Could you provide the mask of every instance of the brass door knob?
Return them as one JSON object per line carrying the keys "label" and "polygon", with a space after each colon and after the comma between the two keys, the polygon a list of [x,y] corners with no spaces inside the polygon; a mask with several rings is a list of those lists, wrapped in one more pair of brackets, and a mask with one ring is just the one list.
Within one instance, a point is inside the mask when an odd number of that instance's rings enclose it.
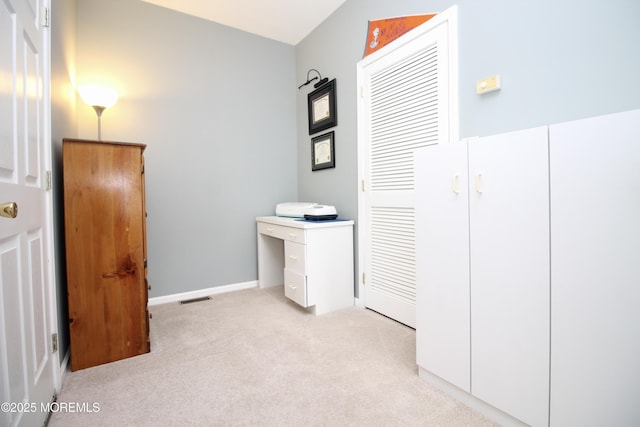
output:
{"label": "brass door knob", "polygon": [[1,205],[0,206],[0,217],[4,217],[13,219],[17,217],[18,211],[18,206],[16,202],[9,202]]}

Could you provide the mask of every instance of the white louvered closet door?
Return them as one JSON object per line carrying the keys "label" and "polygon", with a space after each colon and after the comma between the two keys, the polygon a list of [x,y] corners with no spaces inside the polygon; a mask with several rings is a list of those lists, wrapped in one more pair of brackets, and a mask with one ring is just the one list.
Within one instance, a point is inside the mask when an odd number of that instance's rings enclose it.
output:
{"label": "white louvered closet door", "polygon": [[360,92],[358,111],[359,132],[358,152],[362,185],[359,203],[359,227],[360,271],[365,306],[412,327],[416,324],[415,302],[416,278],[414,207],[414,180],[413,161],[415,149],[429,145],[450,141],[456,132],[451,130],[455,121],[453,116],[452,61],[452,28],[451,15],[436,17],[362,61],[358,65],[358,81]]}

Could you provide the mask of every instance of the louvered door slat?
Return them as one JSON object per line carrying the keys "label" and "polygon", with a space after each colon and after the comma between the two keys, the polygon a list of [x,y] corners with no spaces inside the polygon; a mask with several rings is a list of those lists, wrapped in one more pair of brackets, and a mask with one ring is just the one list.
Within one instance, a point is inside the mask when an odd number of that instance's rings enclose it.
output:
{"label": "louvered door slat", "polygon": [[371,218],[371,254],[372,276],[371,287],[377,291],[396,299],[402,300],[409,304],[415,304],[415,264],[414,213],[412,208],[373,208]]}

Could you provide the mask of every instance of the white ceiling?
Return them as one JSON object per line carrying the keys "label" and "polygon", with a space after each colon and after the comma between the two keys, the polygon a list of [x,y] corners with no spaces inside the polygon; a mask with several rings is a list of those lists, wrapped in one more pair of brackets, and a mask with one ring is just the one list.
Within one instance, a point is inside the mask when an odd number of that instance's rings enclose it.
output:
{"label": "white ceiling", "polygon": [[141,0],[143,1],[215,22],[292,45],[296,45],[347,0],[179,0]]}

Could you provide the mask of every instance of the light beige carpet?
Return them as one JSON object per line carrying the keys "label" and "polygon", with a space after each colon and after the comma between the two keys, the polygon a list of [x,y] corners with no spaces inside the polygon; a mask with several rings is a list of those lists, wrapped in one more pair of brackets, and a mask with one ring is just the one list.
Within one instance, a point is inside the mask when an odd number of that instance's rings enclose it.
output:
{"label": "light beige carpet", "polygon": [[428,426],[489,426],[493,424],[475,412],[428,385],[418,377],[415,361],[415,331],[372,311],[354,308],[319,316],[313,315],[284,298],[282,286],[268,289],[254,289],[213,296],[212,300],[184,305],[176,303],[151,307],[151,353],[67,374],[58,401],[70,403],[77,411],[60,411],[53,414],[49,422],[49,427],[98,426]]}

